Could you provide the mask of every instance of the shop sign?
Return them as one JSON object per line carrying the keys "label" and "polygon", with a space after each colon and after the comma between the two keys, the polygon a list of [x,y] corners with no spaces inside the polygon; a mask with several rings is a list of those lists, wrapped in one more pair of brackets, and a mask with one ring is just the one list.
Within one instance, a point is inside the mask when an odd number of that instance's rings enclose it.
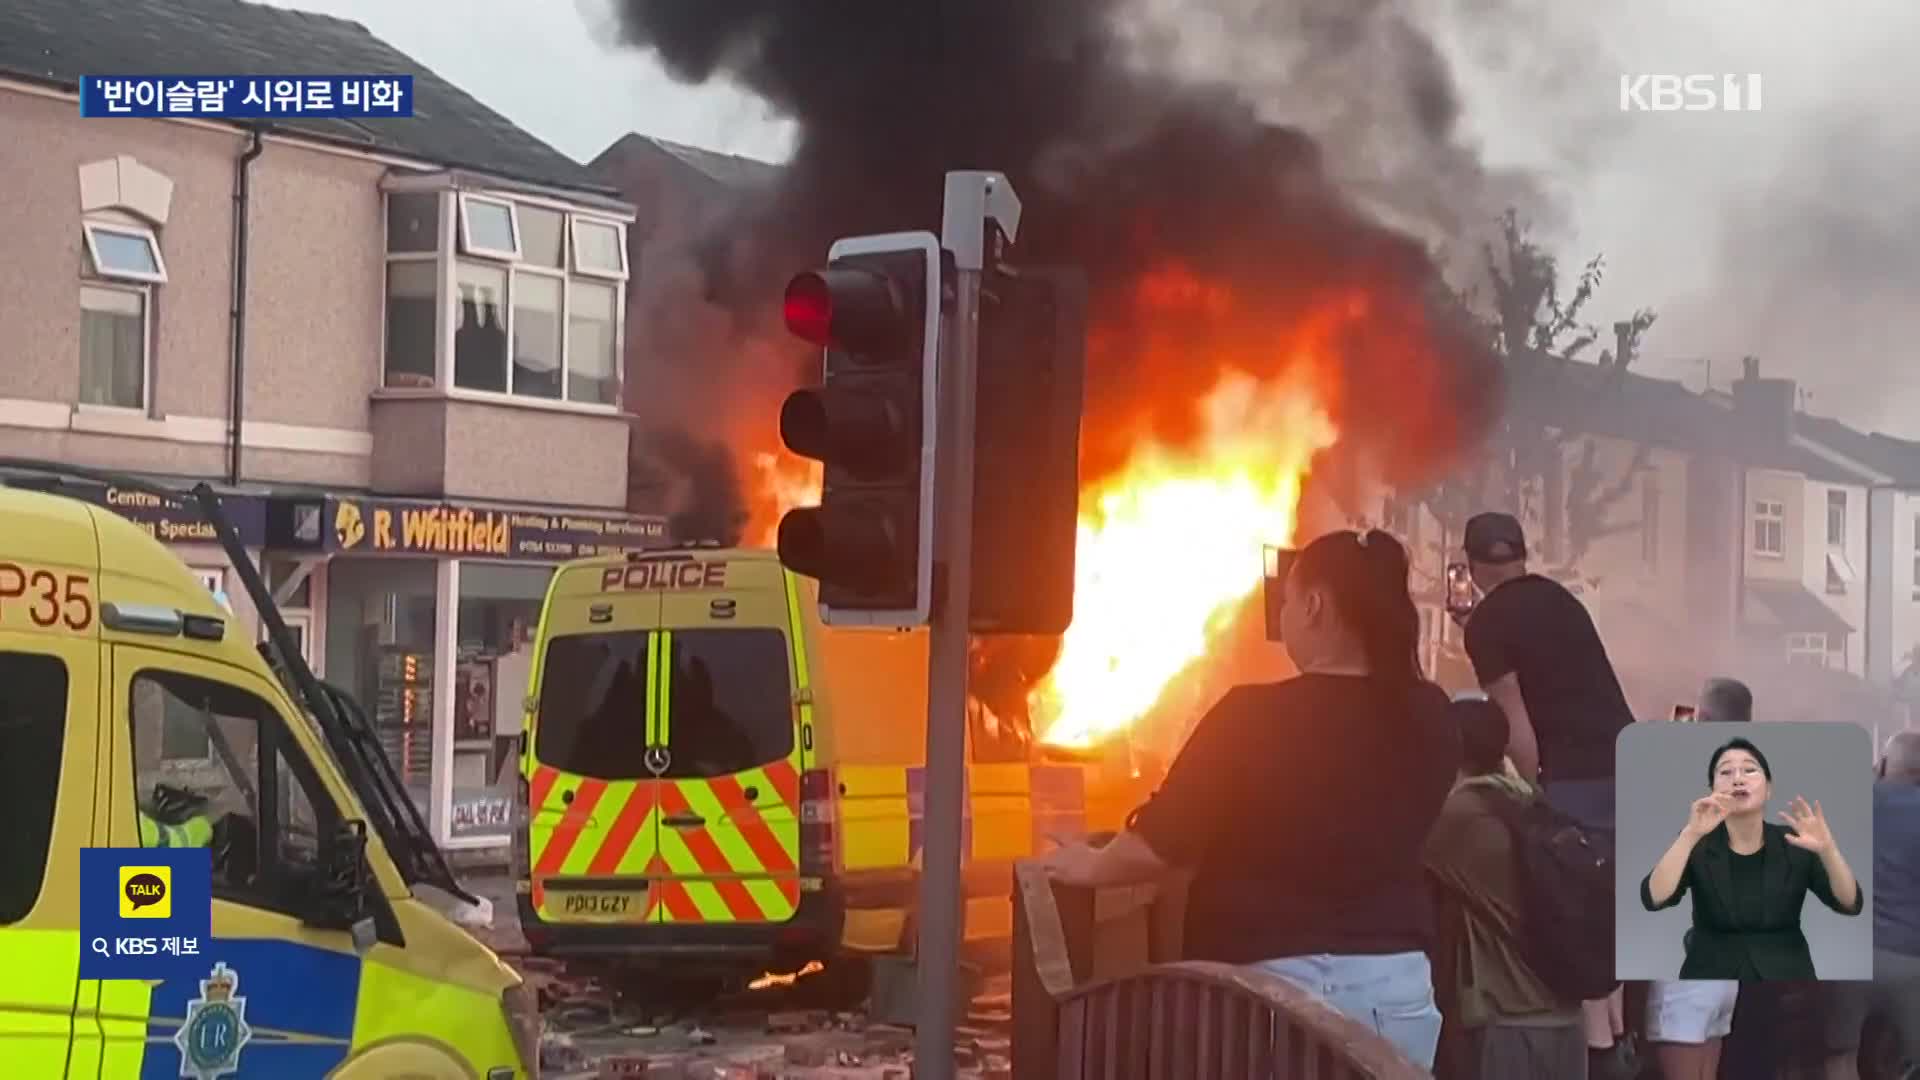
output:
{"label": "shop sign", "polygon": [[[197,502],[94,482],[34,478],[7,479],[9,486],[45,491],[107,508],[166,544],[217,544],[219,540],[212,525],[203,517]],[[258,495],[222,494],[219,502],[244,547],[264,547],[267,533],[266,501]]]}
{"label": "shop sign", "polygon": [[509,831],[513,823],[513,804],[509,798],[495,795],[456,796],[452,805],[450,833],[454,836],[503,833]]}
{"label": "shop sign", "polygon": [[332,497],[327,500],[325,547],[329,552],[346,554],[417,555],[555,561],[662,546],[669,540],[665,518],[518,510],[372,498]]}

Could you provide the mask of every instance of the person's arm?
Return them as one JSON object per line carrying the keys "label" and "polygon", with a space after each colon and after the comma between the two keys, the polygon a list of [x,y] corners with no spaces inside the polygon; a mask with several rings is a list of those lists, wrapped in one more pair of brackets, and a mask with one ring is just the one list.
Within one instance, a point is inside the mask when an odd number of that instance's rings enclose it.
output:
{"label": "person's arm", "polygon": [[1687,827],[1681,831],[1641,884],[1641,897],[1644,908],[1649,911],[1657,911],[1674,906],[1688,890],[1692,883],[1690,858],[1702,835],[1696,830]]}
{"label": "person's arm", "polygon": [[1509,733],[1507,755],[1520,777],[1530,783],[1537,782],[1540,764],[1537,736],[1520,690],[1516,666],[1506,641],[1504,624],[1497,611],[1491,613],[1484,608],[1466,625],[1465,647],[1479,683],[1491,701],[1500,706],[1507,720]]}
{"label": "person's arm", "polygon": [[1500,706],[1508,721],[1509,738],[1507,754],[1519,776],[1529,783],[1537,783],[1540,764],[1538,742],[1518,684],[1517,676],[1511,672],[1493,681],[1486,689],[1490,700]]}
{"label": "person's arm", "polygon": [[1855,875],[1836,845],[1830,841],[1823,850],[1817,852],[1809,875],[1809,888],[1829,909],[1844,916],[1858,916],[1864,909],[1864,894]]}
{"label": "person's arm", "polygon": [[1059,850],[1046,858],[1053,877],[1065,884],[1083,887],[1113,887],[1157,881],[1175,869],[1194,865],[1234,809],[1224,797],[1226,775],[1248,748],[1234,746],[1234,732],[1221,714],[1234,695],[1231,691],[1198,725],[1169,768],[1158,791],[1133,813],[1125,830],[1099,849],[1080,845]]}

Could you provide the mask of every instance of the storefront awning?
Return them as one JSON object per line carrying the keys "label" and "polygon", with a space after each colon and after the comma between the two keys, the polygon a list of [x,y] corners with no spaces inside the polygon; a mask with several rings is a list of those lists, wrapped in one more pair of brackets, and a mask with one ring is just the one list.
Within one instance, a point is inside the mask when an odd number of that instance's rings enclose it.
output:
{"label": "storefront awning", "polygon": [[1798,582],[1749,581],[1746,585],[1744,622],[1749,629],[1773,633],[1817,633],[1843,637],[1855,633],[1855,628]]}
{"label": "storefront awning", "polygon": [[[0,475],[0,485],[49,492],[108,509],[168,544],[214,544],[220,541],[192,498],[171,499],[88,480],[23,473]],[[267,543],[267,499],[261,493],[216,489],[220,503],[244,547],[261,548]],[[197,481],[147,477],[136,477],[164,488],[188,492]]]}

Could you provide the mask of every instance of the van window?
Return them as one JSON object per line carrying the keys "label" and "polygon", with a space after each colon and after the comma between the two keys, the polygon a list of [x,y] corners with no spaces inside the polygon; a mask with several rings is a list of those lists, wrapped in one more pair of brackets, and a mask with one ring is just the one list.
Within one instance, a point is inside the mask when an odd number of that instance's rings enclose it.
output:
{"label": "van window", "polygon": [[21,921],[32,909],[40,892],[47,864],[60,779],[67,709],[68,673],[62,660],[41,654],[0,652],[0,822],[0,925]]}
{"label": "van window", "polygon": [[549,642],[542,670],[535,734],[535,756],[541,763],[567,773],[606,779],[630,779],[648,775],[645,765],[649,645],[650,631],[626,631],[556,637]]}
{"label": "van window", "polygon": [[668,776],[685,778],[722,776],[785,759],[794,749],[795,724],[789,678],[788,646],[785,635],[776,629],[732,628],[671,631],[672,666],[669,685]]}
{"label": "van window", "polygon": [[[319,839],[323,820],[315,808],[329,806],[307,761],[296,750],[281,715],[264,699],[232,685],[165,670],[147,670],[134,676],[130,709],[137,804],[141,812],[162,825],[194,824],[187,832],[152,838],[159,843],[202,835],[195,831],[201,822],[212,826],[214,896],[299,916],[320,887]],[[204,759],[169,755],[169,727],[196,726],[208,749]]]}

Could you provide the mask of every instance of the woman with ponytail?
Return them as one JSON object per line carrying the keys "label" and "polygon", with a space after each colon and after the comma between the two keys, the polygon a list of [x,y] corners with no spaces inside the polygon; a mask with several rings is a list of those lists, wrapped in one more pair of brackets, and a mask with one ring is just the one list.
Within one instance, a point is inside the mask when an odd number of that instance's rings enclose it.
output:
{"label": "woman with ponytail", "polygon": [[1400,542],[1380,530],[1322,535],[1299,553],[1284,583],[1283,642],[1298,674],[1281,681],[1233,688],[1201,719],[1153,798],[1137,811],[1127,831],[1102,848],[1074,844],[1046,856],[1050,872],[1064,883],[1093,887],[1135,884],[1189,869],[1184,953],[1190,958],[1244,965],[1298,985],[1396,1044],[1411,1061],[1431,1070],[1441,1025],[1425,950],[1433,934],[1429,894],[1423,875],[1423,846],[1458,771],[1462,752],[1445,693],[1422,676],[1418,660],[1419,618],[1408,592],[1408,557]]}

